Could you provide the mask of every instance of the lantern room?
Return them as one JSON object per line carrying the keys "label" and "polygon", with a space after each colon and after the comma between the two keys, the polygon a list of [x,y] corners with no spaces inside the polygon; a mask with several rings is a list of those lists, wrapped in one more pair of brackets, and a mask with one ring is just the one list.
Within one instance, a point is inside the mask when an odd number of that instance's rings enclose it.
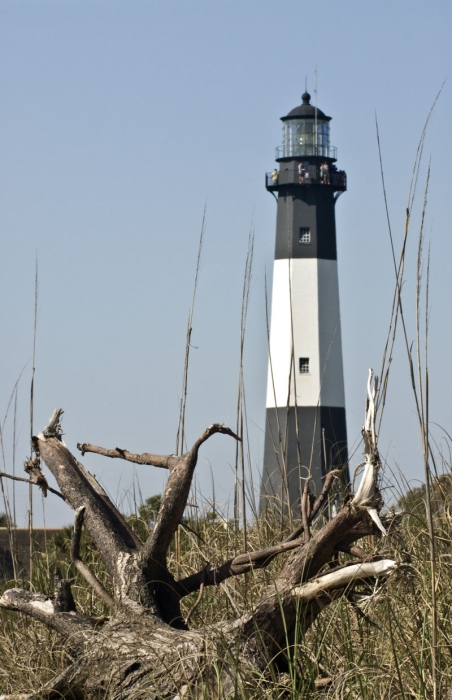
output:
{"label": "lantern room", "polygon": [[336,159],[336,149],[330,146],[329,133],[329,124],[331,117],[326,116],[320,109],[310,104],[311,96],[306,91],[302,96],[302,104],[294,109],[286,116],[282,117],[283,125],[283,132],[282,147],[278,148],[276,156],[278,160],[282,158],[291,158],[319,156]]}

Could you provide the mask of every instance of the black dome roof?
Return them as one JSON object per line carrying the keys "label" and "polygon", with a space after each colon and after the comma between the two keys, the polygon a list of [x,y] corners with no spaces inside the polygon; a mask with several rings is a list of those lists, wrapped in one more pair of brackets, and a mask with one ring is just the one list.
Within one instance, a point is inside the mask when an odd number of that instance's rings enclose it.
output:
{"label": "black dome roof", "polygon": [[311,97],[309,93],[305,92],[302,96],[302,104],[299,106],[291,110],[286,116],[281,118],[282,121],[298,118],[310,118],[315,119],[315,118],[330,121],[331,117],[326,116],[321,110],[310,104]]}

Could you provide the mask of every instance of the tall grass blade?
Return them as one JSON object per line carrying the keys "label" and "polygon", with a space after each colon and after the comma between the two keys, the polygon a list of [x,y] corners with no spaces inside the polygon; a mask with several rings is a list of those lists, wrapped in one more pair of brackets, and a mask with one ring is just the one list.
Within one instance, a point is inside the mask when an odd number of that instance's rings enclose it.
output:
{"label": "tall grass blade", "polygon": [[[38,305],[38,285],[39,281],[38,272],[38,259],[36,255],[35,274],[34,316],[33,341],[32,370],[30,396],[30,441],[32,440],[34,432],[34,390],[35,370],[37,327]],[[30,482],[29,487],[29,561],[30,581],[32,580],[33,566],[33,486]]]}
{"label": "tall grass blade", "polygon": [[[236,433],[241,439],[236,444],[235,464],[234,511],[235,528],[237,532],[240,504],[241,499],[242,529],[243,549],[247,550],[246,496],[246,464],[244,448],[244,425],[245,401],[243,365],[247,315],[250,297],[253,267],[254,245],[254,230],[251,226],[248,238],[242,293],[240,333],[239,376],[238,380]],[[240,499],[238,486],[240,481]],[[239,465],[240,467],[240,479],[239,476]]]}
{"label": "tall grass blade", "polygon": [[180,403],[180,407],[178,429],[176,439],[176,455],[184,453],[185,435],[185,422],[188,384],[189,359],[191,346],[191,337],[193,326],[193,320],[196,296],[201,266],[201,260],[205,230],[206,220],[206,204],[204,210],[199,241],[193,292],[187,327],[184,365],[183,376],[182,393]]}

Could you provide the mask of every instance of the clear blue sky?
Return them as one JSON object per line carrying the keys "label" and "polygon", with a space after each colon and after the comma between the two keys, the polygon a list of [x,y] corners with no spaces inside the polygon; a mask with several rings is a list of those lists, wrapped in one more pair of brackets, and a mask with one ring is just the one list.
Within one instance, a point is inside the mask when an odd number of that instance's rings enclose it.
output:
{"label": "clear blue sky", "polygon": [[[249,228],[255,230],[255,261],[245,349],[245,377],[251,451],[257,485],[263,450],[267,356],[264,295],[265,271],[271,282],[276,206],[264,187],[264,172],[271,170],[282,133],[279,118],[300,103],[306,75],[311,93],[317,65],[319,107],[332,117],[331,140],[338,149],[338,166],[347,170],[349,189],[337,204],[338,251],[349,441],[353,445],[362,425],[367,368],[380,366],[394,282],[379,170],[375,123],[378,115],[391,220],[397,249],[401,244],[411,172],[418,140],[431,105],[443,81],[447,81],[430,123],[424,152],[420,196],[430,155],[432,168],[426,227],[432,247],[430,304],[431,332],[430,366],[431,420],[452,431],[450,400],[452,376],[449,354],[452,336],[450,259],[452,254],[450,212],[451,8],[450,2],[391,1],[227,1],[1,0],[0,5],[0,224],[1,246],[0,309],[0,415],[5,414],[11,391],[24,366],[18,390],[16,473],[28,452],[35,257],[39,260],[39,306],[36,365],[35,430],[42,429],[55,406],[64,407],[65,440],[73,451],[78,440],[135,451],[174,452],[187,323],[203,209],[207,203],[207,228],[192,341],[187,417],[189,443],[214,420],[235,425],[242,282]],[[422,458],[406,361],[398,343],[380,445],[390,464],[413,481],[422,477]],[[83,461],[127,511],[138,476],[143,497],[163,490],[164,472],[87,456]],[[230,439],[217,435],[203,450],[198,472],[198,488],[211,499],[213,478],[217,502],[230,502],[235,445]],[[414,287],[419,205],[414,213],[404,296],[410,338],[414,338]],[[50,497],[44,506],[47,525],[70,522],[70,511]],[[6,471],[12,471],[13,411],[11,407],[4,428]],[[17,525],[26,524],[26,489],[16,488]],[[35,492],[36,524],[43,521],[41,497]]]}

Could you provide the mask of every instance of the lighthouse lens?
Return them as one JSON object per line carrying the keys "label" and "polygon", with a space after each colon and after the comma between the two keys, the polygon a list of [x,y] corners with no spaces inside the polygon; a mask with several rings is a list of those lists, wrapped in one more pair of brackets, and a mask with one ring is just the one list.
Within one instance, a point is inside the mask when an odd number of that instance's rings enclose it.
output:
{"label": "lighthouse lens", "polygon": [[283,123],[283,157],[314,156],[324,156],[329,157],[329,125],[327,121],[310,119],[294,119]]}

